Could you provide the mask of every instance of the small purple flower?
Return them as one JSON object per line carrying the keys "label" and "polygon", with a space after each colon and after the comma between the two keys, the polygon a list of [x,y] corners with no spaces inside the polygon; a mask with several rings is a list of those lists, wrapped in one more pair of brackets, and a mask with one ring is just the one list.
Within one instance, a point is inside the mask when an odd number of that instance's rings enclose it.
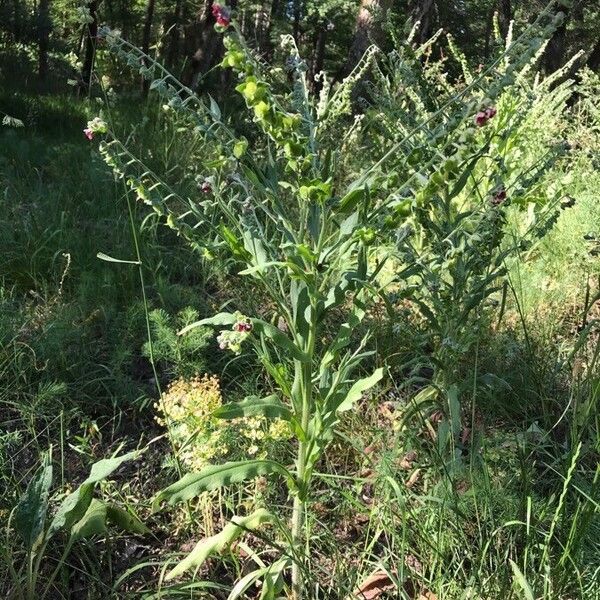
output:
{"label": "small purple flower", "polygon": [[485,109],[485,114],[489,120],[490,119],[492,118],[496,115],[497,111],[495,107],[489,107]]}

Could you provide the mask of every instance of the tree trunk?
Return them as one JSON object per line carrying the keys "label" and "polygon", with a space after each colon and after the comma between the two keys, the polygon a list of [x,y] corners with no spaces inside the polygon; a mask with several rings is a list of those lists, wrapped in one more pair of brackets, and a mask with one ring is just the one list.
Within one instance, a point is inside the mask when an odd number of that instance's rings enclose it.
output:
{"label": "tree trunk", "polygon": [[587,60],[586,64],[592,71],[597,72],[600,70],[600,39],[595,45],[592,51]]}
{"label": "tree trunk", "polygon": [[166,25],[167,36],[166,63],[171,68],[174,66],[180,53],[180,44],[181,34],[180,30],[183,14],[183,0],[176,0],[173,11],[169,16]]}
{"label": "tree trunk", "polygon": [[564,16],[561,23],[554,33],[549,42],[545,54],[545,67],[546,73],[551,73],[557,70],[564,64],[565,48],[567,25],[570,15],[568,9],[564,8],[559,12],[562,12]]}
{"label": "tree trunk", "polygon": [[435,0],[419,0],[413,4],[412,11],[414,22],[420,22],[418,33],[415,39],[421,44],[427,41],[434,33],[437,14],[437,8]]}
{"label": "tree trunk", "polygon": [[52,28],[52,23],[50,15],[50,0],[40,0],[38,8],[38,22],[37,26],[38,48],[38,75],[40,80],[45,80],[48,72],[48,52],[50,35]]}
{"label": "tree trunk", "polygon": [[500,30],[504,38],[506,38],[509,29],[510,23],[513,19],[513,13],[512,9],[511,0],[499,0],[498,12],[499,20]]}
{"label": "tree trunk", "polygon": [[302,4],[301,0],[293,0],[293,37],[297,45],[299,44],[300,30],[300,25],[302,10]]}
{"label": "tree trunk", "polygon": [[311,74],[310,85],[314,93],[319,93],[322,87],[322,80],[320,79],[316,80],[315,78],[323,69],[324,65],[327,31],[327,24],[321,21],[317,27],[316,37],[314,46],[313,59],[311,63],[311,67],[310,74]]}
{"label": "tree trunk", "polygon": [[84,59],[81,74],[81,79],[79,89],[80,94],[88,93],[90,89],[96,50],[98,27],[98,15],[97,15],[99,0],[92,0],[88,6],[92,20],[93,21],[85,26],[85,48]]}
{"label": "tree trunk", "polygon": [[383,25],[386,21],[387,13],[391,5],[391,0],[361,0],[360,6],[356,22],[354,35],[345,69],[346,75],[357,65],[367,48],[372,44],[381,44],[384,39],[384,32]]}
{"label": "tree trunk", "polygon": [[484,48],[484,58],[486,61],[489,59],[491,43],[492,34],[493,26],[494,10],[495,9],[491,8],[486,21],[485,37]]}
{"label": "tree trunk", "polygon": [[271,58],[274,49],[271,40],[271,28],[274,14],[276,14],[280,0],[264,0],[258,9],[255,22],[257,45],[260,54],[268,60]]}
{"label": "tree trunk", "polygon": [[[154,16],[155,4],[155,0],[148,0],[146,8],[146,12],[143,32],[142,45],[142,50],[145,55],[149,54],[152,26]],[[150,82],[147,77],[142,77],[142,94],[145,98],[148,94]]]}
{"label": "tree trunk", "polygon": [[[200,74],[205,73],[217,64],[222,56],[224,51],[221,34],[215,31],[212,10],[213,0],[205,0],[202,7],[197,13],[195,21],[187,29],[186,43],[188,47],[193,43],[195,50],[191,51],[192,55],[187,69],[182,78],[185,85],[194,88],[197,84]],[[228,4],[230,8],[235,9],[238,0],[230,0]]]}

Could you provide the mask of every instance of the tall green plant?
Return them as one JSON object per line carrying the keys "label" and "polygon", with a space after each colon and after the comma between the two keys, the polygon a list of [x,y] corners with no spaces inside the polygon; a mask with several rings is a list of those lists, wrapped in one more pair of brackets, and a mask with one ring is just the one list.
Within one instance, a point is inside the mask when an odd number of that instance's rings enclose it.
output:
{"label": "tall green plant", "polygon": [[[218,339],[221,350],[237,353],[251,347],[276,385],[278,392],[260,400],[254,397],[222,407],[215,415],[226,420],[256,415],[288,421],[296,436],[297,450],[294,470],[271,460],[253,460],[215,465],[188,475],[159,494],[153,504],[157,509],[164,500],[173,505],[212,489],[264,475],[281,476],[287,484],[292,500],[292,514],[283,535],[290,543],[279,560],[240,581],[233,596],[241,594],[254,579],[263,578],[263,598],[273,598],[284,586],[283,570],[292,569],[292,596],[299,599],[306,594],[302,572],[307,568],[306,510],[314,468],[331,438],[340,413],[346,411],[384,376],[381,368],[361,380],[355,372],[370,352],[366,351],[367,335],[353,346],[353,333],[363,320],[376,289],[372,286],[380,266],[369,259],[374,236],[370,217],[376,203],[363,180],[347,186],[337,170],[338,150],[320,144],[320,121],[309,96],[306,68],[290,37],[286,41],[294,78],[294,90],[289,98],[277,97],[234,27],[225,38],[227,53],[222,63],[239,75],[238,92],[243,96],[259,135],[250,152],[249,142],[223,123],[221,112],[213,100],[207,110],[195,96],[171,95],[172,104],[184,111],[193,105],[198,125],[217,146],[222,159],[212,162],[200,189],[201,199],[174,197],[152,172],[143,169],[118,140],[110,137],[101,148],[107,160],[140,196],[166,215],[171,226],[218,257],[226,250],[241,268],[240,274],[252,279],[271,308],[256,316],[225,312],[185,327],[180,334],[208,325],[221,330]],[[199,543],[189,556],[168,574],[169,579],[198,566],[211,554],[226,547],[247,530],[279,520],[262,509],[246,517],[235,517],[222,533]],[[326,322],[333,313],[338,315],[339,333],[325,343]],[[168,94],[176,87],[173,79],[164,77],[150,87]],[[115,48],[123,49],[123,42],[107,36]],[[191,210],[179,212],[184,203]],[[190,217],[198,220],[191,226]]]}

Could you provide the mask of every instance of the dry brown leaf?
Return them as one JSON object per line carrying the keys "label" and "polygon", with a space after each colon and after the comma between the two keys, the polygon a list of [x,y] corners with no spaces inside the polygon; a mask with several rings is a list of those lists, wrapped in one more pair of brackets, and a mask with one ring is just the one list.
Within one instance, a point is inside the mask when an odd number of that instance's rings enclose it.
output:
{"label": "dry brown leaf", "polygon": [[420,477],[421,469],[417,468],[411,475],[407,481],[406,483],[406,487],[410,489],[411,488],[416,484]]}
{"label": "dry brown leaf", "polygon": [[385,592],[394,589],[395,585],[386,572],[379,570],[367,577],[353,593],[353,598],[360,600],[372,600],[380,597]]}
{"label": "dry brown leaf", "polygon": [[413,466],[413,465],[417,458],[417,453],[413,449],[405,454],[399,462],[398,467],[403,470],[410,470]]}

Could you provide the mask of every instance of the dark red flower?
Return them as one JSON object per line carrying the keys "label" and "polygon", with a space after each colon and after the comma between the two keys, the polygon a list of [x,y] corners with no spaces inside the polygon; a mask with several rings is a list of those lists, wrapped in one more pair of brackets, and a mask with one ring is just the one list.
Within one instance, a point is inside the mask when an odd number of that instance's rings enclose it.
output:
{"label": "dark red flower", "polygon": [[488,121],[496,115],[497,111],[495,107],[488,107],[476,113],[474,121],[477,126],[481,127],[487,124]]}
{"label": "dark red flower", "polygon": [[486,124],[488,120],[487,114],[485,112],[479,111],[475,116],[475,124],[480,127]]}
{"label": "dark red flower", "polygon": [[493,206],[497,206],[501,204],[506,200],[507,196],[506,190],[504,188],[500,188],[493,194],[492,201]]}
{"label": "dark red flower", "polygon": [[224,27],[228,27],[231,21],[231,12],[228,7],[217,4],[213,4],[212,9],[212,15],[215,17],[217,25]]}
{"label": "dark red flower", "polygon": [[206,194],[211,193],[212,189],[212,188],[211,184],[207,181],[204,181],[201,186],[201,191]]}
{"label": "dark red flower", "polygon": [[485,113],[488,119],[490,119],[494,117],[496,115],[497,111],[495,107],[489,107],[485,109]]}

